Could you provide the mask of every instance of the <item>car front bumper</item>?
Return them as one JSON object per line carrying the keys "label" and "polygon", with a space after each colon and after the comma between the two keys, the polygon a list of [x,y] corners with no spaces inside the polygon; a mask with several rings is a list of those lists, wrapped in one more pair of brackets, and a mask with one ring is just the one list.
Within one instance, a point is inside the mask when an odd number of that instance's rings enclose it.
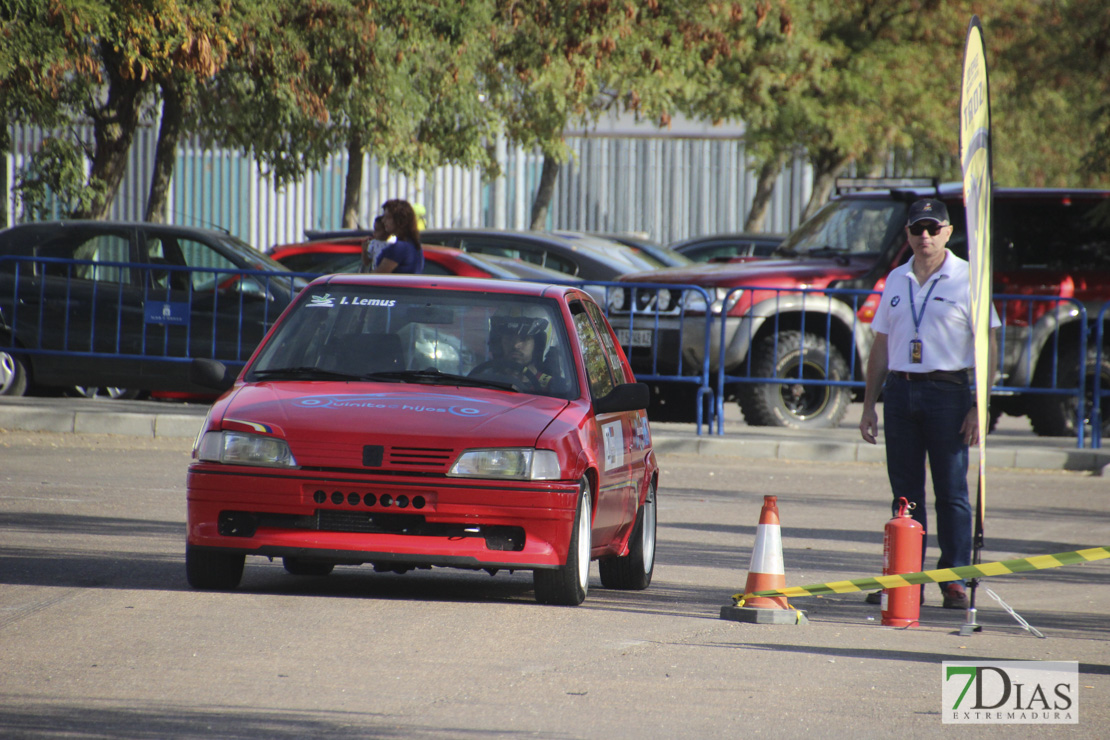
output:
{"label": "car front bumper", "polygon": [[377,477],[237,467],[194,463],[188,475],[188,544],[193,547],[273,557],[301,557],[346,564],[360,564],[515,569],[551,568],[565,564],[580,490],[576,482],[546,481],[504,481],[392,476]]}

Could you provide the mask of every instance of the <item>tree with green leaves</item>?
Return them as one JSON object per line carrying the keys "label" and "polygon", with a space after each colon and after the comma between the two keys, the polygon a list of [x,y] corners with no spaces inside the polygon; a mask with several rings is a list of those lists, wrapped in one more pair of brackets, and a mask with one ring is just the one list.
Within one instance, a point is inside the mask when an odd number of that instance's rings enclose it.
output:
{"label": "tree with green leaves", "polygon": [[206,91],[198,126],[209,140],[251,153],[280,185],[298,180],[344,148],[348,154],[343,226],[356,227],[360,211],[363,154],[368,153],[409,175],[443,164],[486,165],[489,157],[485,143],[493,127],[492,111],[483,103],[476,75],[489,51],[488,39],[492,6],[488,0],[302,0],[272,4],[269,16],[243,37],[229,64]]}
{"label": "tree with green leaves", "polygon": [[1105,186],[1110,179],[1110,39],[1110,6],[1097,0],[1064,0],[1050,3],[1010,2],[1005,12],[983,16],[991,90],[994,172],[996,181],[1009,186]]}
{"label": "tree with green leaves", "polygon": [[590,124],[619,95],[616,81],[619,71],[611,61],[628,36],[637,10],[631,5],[611,0],[497,0],[491,38],[493,51],[483,75],[489,102],[499,114],[507,139],[525,149],[539,149],[545,158],[531,216],[531,228],[542,228],[560,165],[570,156],[563,135],[570,124]]}
{"label": "tree with green leaves", "polygon": [[792,127],[785,125],[798,98],[821,62],[812,40],[804,32],[808,21],[792,3],[708,4],[690,8],[680,1],[671,7],[668,23],[681,33],[682,43],[657,65],[674,81],[673,104],[690,117],[698,120],[743,122],[745,151],[758,169],[756,190],[745,229],[762,230],[763,219],[779,171],[798,146]]}
{"label": "tree with green leaves", "polygon": [[[82,198],[72,200],[74,217],[104,218],[127,169],[129,151],[142,116],[149,113],[157,85],[181,73],[204,79],[212,74],[233,38],[230,22],[232,0],[149,0],[143,4],[122,0],[47,0],[43,2],[17,2],[4,12],[5,34],[11,32],[19,40],[0,72],[0,93],[18,95],[18,111],[8,102],[4,115],[48,129],[64,124],[72,131],[86,121],[93,125],[93,141],[85,142],[67,133],[68,156],[60,139],[43,152],[46,164],[30,170],[45,175],[70,172],[78,151],[88,158],[88,174]],[[54,178],[53,186],[63,186],[63,179]]]}

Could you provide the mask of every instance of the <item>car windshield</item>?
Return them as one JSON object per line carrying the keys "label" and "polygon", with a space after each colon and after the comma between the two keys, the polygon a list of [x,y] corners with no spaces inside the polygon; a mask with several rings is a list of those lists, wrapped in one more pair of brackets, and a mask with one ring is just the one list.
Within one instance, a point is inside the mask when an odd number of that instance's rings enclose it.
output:
{"label": "car windshield", "polygon": [[802,224],[785,239],[775,252],[775,256],[794,256],[838,254],[876,254],[882,252],[900,232],[906,220],[906,204],[900,201],[888,200],[865,200],[843,199],[830,202],[813,217]]}
{"label": "car windshield", "polygon": [[267,341],[246,375],[248,382],[322,380],[405,382],[462,387],[484,387],[570,399],[580,393],[559,303],[551,299],[484,292],[403,288],[390,286],[329,283],[310,287]]}

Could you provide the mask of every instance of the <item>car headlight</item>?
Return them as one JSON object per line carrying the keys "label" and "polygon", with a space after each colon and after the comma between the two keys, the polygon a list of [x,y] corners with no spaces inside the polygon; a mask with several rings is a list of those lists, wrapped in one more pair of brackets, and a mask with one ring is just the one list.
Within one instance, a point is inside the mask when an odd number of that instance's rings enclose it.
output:
{"label": "car headlight", "polygon": [[233,431],[209,431],[204,434],[197,449],[197,458],[204,461],[218,462],[226,464],[283,467],[296,467],[297,464],[285,440],[276,437]]}
{"label": "car headlight", "polygon": [[[700,292],[691,290],[685,293],[682,300],[683,306],[687,312],[696,313],[703,313],[710,312],[714,315],[727,314],[739,301],[744,291],[740,290],[731,291],[720,288],[706,288],[704,297]],[[709,306],[706,305],[706,297],[709,301]]]}
{"label": "car headlight", "polygon": [[610,287],[607,295],[608,308],[610,312],[619,312],[625,310],[626,298],[625,289]]}
{"label": "car headlight", "polygon": [[525,480],[559,480],[561,475],[557,453],[552,450],[539,450],[531,448],[497,448],[468,450],[463,452],[449,470],[448,477],[499,478]]}
{"label": "car headlight", "polygon": [[730,292],[726,290],[720,290],[719,297],[714,303],[713,310],[714,314],[726,314],[730,312],[739,301],[744,291],[742,290],[735,290]]}
{"label": "car headlight", "polygon": [[719,291],[715,288],[705,288],[705,296],[701,291],[693,290],[687,290],[684,294],[682,301],[683,308],[688,312],[699,313],[703,313],[708,310],[708,306],[717,303]]}

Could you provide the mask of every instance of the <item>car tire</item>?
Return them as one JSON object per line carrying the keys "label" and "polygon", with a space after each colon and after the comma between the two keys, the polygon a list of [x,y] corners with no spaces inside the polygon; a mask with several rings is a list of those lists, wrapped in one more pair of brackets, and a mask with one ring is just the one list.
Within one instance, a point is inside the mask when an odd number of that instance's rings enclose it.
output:
{"label": "car tire", "polygon": [[[836,427],[847,413],[852,393],[849,387],[837,386],[745,383],[739,391],[739,403],[747,424],[751,426],[772,426],[803,429]],[[777,335],[777,358],[775,335],[768,336],[759,341],[753,349],[752,377],[797,378],[799,363],[803,368],[802,377],[806,379],[843,381],[849,379],[848,366],[838,349],[829,345],[824,338],[810,333],[787,331]],[[828,356],[828,374],[824,371]]]}
{"label": "car tire", "polygon": [[241,581],[246,557],[243,553],[229,553],[196,548],[186,544],[186,572],[189,585],[193,588],[203,590],[228,591],[236,589]]}
{"label": "car tire", "polygon": [[[1030,403],[1029,416],[1033,432],[1039,436],[1060,437],[1077,436],[1077,397],[1048,394],[1036,394]],[[1075,388],[1078,384],[1078,372],[1077,351],[1061,354],[1057,375],[1057,388]],[[1088,352],[1086,365],[1085,394],[1086,423],[1089,423],[1094,394],[1095,365],[1098,353],[1092,347]],[[1110,347],[1104,347],[1100,381],[1103,391],[1110,390]],[[1101,408],[1102,434],[1110,436],[1110,408]],[[1036,385],[1047,388],[1051,385],[1050,370],[1041,369]]]}
{"label": "car tire", "polygon": [[630,538],[628,555],[621,557],[608,557],[599,560],[599,568],[602,585],[607,588],[622,590],[644,590],[650,585],[653,573],[656,544],[656,492],[654,483],[650,483],[644,505],[640,507],[635,525]]}
{"label": "car tire", "polygon": [[0,396],[22,396],[26,394],[28,387],[28,371],[24,360],[20,357],[0,350]]}
{"label": "car tire", "polygon": [[335,564],[327,562],[303,559],[295,557],[283,557],[282,561],[284,569],[289,573],[296,576],[327,576],[334,570]]}
{"label": "car tire", "polygon": [[589,481],[584,479],[581,484],[581,491],[572,528],[566,564],[553,569],[538,569],[533,572],[535,598],[539,603],[553,605],[576,606],[583,602],[588,591],[588,580],[591,545],[592,512],[591,507],[592,496]]}

